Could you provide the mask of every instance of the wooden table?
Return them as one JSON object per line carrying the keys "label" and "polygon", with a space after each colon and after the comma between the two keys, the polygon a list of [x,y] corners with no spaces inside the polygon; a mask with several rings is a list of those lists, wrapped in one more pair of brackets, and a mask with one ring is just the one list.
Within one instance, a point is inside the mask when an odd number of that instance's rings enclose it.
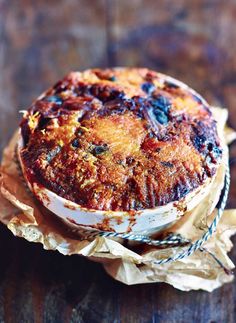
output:
{"label": "wooden table", "polygon": [[[215,0],[178,1],[104,0],[36,1],[0,0],[0,143],[2,151],[19,121],[18,110],[26,108],[34,97],[70,70],[82,69],[94,66],[132,65],[149,67],[172,75],[188,83],[206,97],[211,104],[221,105],[229,108],[229,124],[236,129],[236,30],[235,26],[236,10],[236,2],[232,0],[226,2]],[[111,279],[100,265],[77,256],[65,257],[56,252],[44,251],[40,245],[30,243],[15,237],[2,225],[0,225],[0,322],[174,322],[236,322],[236,287],[235,282],[224,286],[210,294],[202,291],[185,293],[164,284],[155,284],[135,286],[126,286]],[[231,167],[232,181],[228,207],[236,208],[236,143],[231,148]],[[236,263],[236,250],[230,253],[232,258]]]}

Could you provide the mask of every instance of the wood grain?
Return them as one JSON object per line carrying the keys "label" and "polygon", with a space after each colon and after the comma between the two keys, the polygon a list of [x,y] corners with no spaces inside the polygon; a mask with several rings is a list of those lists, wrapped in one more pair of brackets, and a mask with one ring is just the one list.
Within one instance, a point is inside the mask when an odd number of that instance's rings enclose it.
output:
{"label": "wood grain", "polygon": [[[76,0],[65,1],[1,0],[0,8],[0,151],[6,144],[19,121],[18,110],[26,108],[37,95],[69,71],[96,66],[117,65],[146,66],[172,75],[188,83],[205,96],[211,104],[218,104],[229,107],[230,125],[236,128],[236,58],[235,54],[236,36],[235,20],[236,16],[236,2],[232,0],[225,2],[217,0],[170,1],[138,0],[100,0],[96,1]],[[65,257],[56,252],[44,251],[41,246],[14,237],[4,226],[0,224],[0,322],[169,322],[226,322],[232,323],[236,321],[236,282],[224,286],[210,294],[205,292],[181,292],[165,284],[126,286],[113,280],[107,276],[100,265],[77,256]],[[236,207],[236,143],[231,148],[231,166],[232,182],[228,207]],[[231,253],[232,258],[236,263],[236,250]]]}

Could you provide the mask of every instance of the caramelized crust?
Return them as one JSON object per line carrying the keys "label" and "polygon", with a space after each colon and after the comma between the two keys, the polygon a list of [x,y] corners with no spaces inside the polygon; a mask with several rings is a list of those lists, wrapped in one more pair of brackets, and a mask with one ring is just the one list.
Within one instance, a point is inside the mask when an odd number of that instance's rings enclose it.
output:
{"label": "caramelized crust", "polygon": [[75,202],[86,208],[104,210],[122,210],[126,211],[152,208],[179,200],[213,176],[221,159],[222,152],[216,130],[216,125],[206,102],[193,91],[161,74],[145,69],[118,68],[101,70],[97,69],[71,73],[35,101],[23,118],[20,126],[24,144],[20,153],[29,182],[35,182],[51,190],[62,197]]}

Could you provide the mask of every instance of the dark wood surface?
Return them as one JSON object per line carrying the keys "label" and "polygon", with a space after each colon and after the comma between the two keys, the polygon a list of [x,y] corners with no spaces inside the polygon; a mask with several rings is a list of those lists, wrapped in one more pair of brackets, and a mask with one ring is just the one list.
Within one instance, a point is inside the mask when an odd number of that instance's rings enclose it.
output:
{"label": "dark wood surface", "polygon": [[[100,0],[96,1],[76,0],[63,1],[59,0],[0,0],[0,151],[5,146],[17,124],[19,119],[17,110],[26,108],[37,95],[69,71],[98,66],[146,66],[172,75],[188,83],[206,97],[211,104],[218,104],[229,108],[229,123],[236,129],[236,57],[235,53],[236,41],[236,1],[201,0],[183,1]],[[184,293],[164,284],[126,286],[111,279],[100,265],[77,256],[65,257],[56,252],[44,251],[41,246],[14,237],[4,226],[0,224],[0,322],[156,322],[236,322],[236,282],[228,284],[210,294],[202,291]],[[231,148],[231,165],[232,181],[228,207],[236,207],[236,143]],[[231,256],[236,263],[236,251],[232,250]]]}

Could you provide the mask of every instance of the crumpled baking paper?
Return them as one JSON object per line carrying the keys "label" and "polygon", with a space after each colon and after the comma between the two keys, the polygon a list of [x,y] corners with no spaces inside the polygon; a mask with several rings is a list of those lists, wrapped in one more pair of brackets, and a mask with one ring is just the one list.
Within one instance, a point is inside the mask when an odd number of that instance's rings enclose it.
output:
{"label": "crumpled baking paper", "polygon": [[[192,255],[183,259],[157,266],[153,261],[171,256],[184,250],[185,247],[159,249],[155,247],[116,239],[101,237],[97,237],[93,241],[81,240],[76,232],[38,202],[29,191],[20,175],[14,155],[15,147],[18,136],[16,133],[4,151],[2,163],[0,170],[0,221],[4,223],[14,235],[24,238],[31,242],[40,242],[45,249],[58,251],[64,255],[76,254],[85,256],[92,260],[102,263],[107,273],[117,280],[129,285],[144,283],[164,282],[184,291],[201,289],[209,292],[233,280],[233,274],[229,271],[235,267],[227,254],[233,246],[230,237],[236,233],[236,210],[225,210],[216,231],[210,239],[204,244],[204,248],[209,251],[197,251]],[[218,199],[223,183],[225,170],[223,165],[219,170],[207,197],[193,210],[181,218],[168,232],[179,233],[193,241],[201,237],[206,230],[212,219],[216,210],[212,210],[213,202]],[[227,110],[214,107],[213,112],[219,126],[223,129],[227,116]],[[236,132],[225,126],[224,131],[224,138],[227,144],[236,138]],[[210,253],[214,255],[222,265],[220,265]]]}

